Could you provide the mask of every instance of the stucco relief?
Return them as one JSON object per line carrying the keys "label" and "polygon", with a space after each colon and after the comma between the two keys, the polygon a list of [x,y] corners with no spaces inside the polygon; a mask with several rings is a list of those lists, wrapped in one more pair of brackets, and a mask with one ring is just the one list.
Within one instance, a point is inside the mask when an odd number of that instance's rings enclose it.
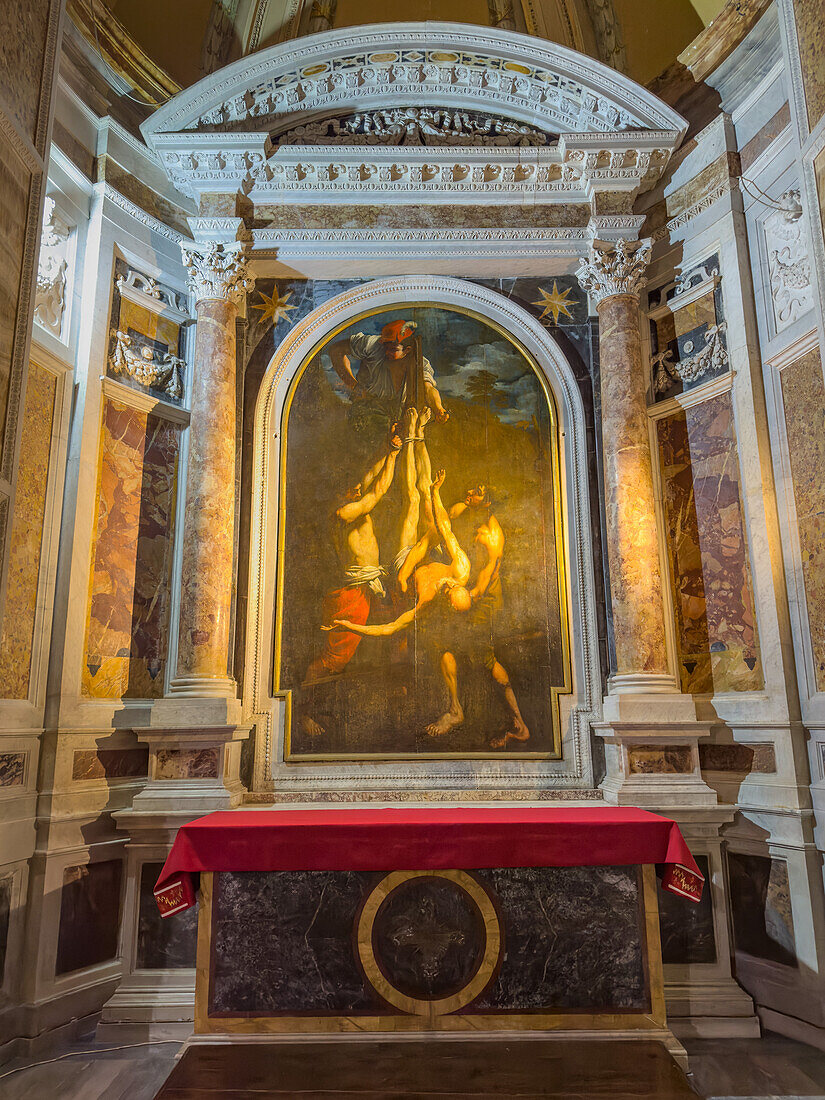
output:
{"label": "stucco relief", "polygon": [[811,260],[809,255],[799,189],[786,191],[779,199],[782,208],[769,213],[763,224],[768,255],[771,295],[776,333],[780,332],[813,307],[814,299],[812,281]]}

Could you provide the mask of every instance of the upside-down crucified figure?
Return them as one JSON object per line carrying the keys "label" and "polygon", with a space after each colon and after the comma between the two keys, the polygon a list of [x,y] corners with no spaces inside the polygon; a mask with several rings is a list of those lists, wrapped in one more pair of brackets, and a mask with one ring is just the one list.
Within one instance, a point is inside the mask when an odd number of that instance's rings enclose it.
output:
{"label": "upside-down crucified figure", "polygon": [[[404,424],[405,437],[402,448],[403,487],[405,508],[400,531],[399,548],[395,561],[400,588],[405,591],[411,578],[415,588],[415,605],[392,621],[384,624],[365,624],[337,618],[322,630],[344,629],[363,636],[380,637],[393,635],[411,626],[421,613],[439,596],[451,611],[459,614],[468,612],[472,603],[466,584],[470,574],[470,561],[452,530],[449,516],[441,500],[440,490],[445,478],[445,471],[441,469],[428,487],[425,499],[425,515],[432,513],[432,522],[420,538],[418,532],[423,486],[429,478],[429,459],[423,446],[423,427],[428,418],[428,409],[422,415],[412,408],[405,411]],[[450,558],[450,563],[433,562],[422,564],[430,547],[440,540]]]}

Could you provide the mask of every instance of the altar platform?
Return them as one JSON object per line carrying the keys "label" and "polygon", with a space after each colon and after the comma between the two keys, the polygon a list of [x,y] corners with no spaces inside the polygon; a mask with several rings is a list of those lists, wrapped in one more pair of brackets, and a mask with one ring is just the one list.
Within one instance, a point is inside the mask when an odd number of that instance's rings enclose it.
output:
{"label": "altar platform", "polygon": [[277,1036],[363,1036],[371,1033],[469,1035],[656,1040],[679,1057],[683,1051],[666,1026],[654,864],[665,888],[694,900],[701,894],[702,878],[675,822],[635,808],[532,808],[225,811],[196,820],[181,829],[154,891],[161,911],[170,918],[195,902],[194,874],[200,874],[195,1034],[189,1044],[270,1042]]}

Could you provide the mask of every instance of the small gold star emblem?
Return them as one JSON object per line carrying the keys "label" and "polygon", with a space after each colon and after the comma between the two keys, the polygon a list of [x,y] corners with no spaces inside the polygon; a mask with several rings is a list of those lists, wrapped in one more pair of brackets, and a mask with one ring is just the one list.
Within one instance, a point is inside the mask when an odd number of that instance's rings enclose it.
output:
{"label": "small gold star emblem", "polygon": [[276,285],[271,296],[267,296],[264,292],[260,292],[260,297],[263,304],[255,304],[253,308],[261,311],[262,315],[260,319],[261,323],[271,318],[275,326],[281,319],[288,319],[288,312],[297,306],[286,304],[293,293],[289,292],[282,296],[278,296],[278,289]]}
{"label": "small gold star emblem", "polygon": [[572,315],[568,308],[569,301],[568,296],[571,291],[569,287],[563,291],[558,290],[556,279],[554,281],[551,293],[542,288],[538,288],[542,299],[532,304],[543,308],[540,319],[552,315],[553,324],[557,324],[561,313],[572,320]]}

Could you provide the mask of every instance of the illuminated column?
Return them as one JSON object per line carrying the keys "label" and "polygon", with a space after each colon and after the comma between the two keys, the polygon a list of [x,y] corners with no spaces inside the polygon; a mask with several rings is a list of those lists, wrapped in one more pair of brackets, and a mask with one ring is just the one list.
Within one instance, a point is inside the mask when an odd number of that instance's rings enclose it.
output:
{"label": "illuminated column", "polygon": [[242,242],[181,248],[195,297],[197,313],[183,545],[177,667],[170,691],[183,695],[235,697],[235,684],[228,674],[234,535],[236,427],[236,321],[244,296],[253,286]]}
{"label": "illuminated column", "polygon": [[607,543],[615,645],[616,668],[610,682],[610,694],[679,691],[667,665],[663,599],[646,401],[646,384],[640,340],[639,296],[651,250],[651,240],[606,242],[594,239],[589,258],[583,259],[576,275],[595,303],[599,317],[602,427]]}

